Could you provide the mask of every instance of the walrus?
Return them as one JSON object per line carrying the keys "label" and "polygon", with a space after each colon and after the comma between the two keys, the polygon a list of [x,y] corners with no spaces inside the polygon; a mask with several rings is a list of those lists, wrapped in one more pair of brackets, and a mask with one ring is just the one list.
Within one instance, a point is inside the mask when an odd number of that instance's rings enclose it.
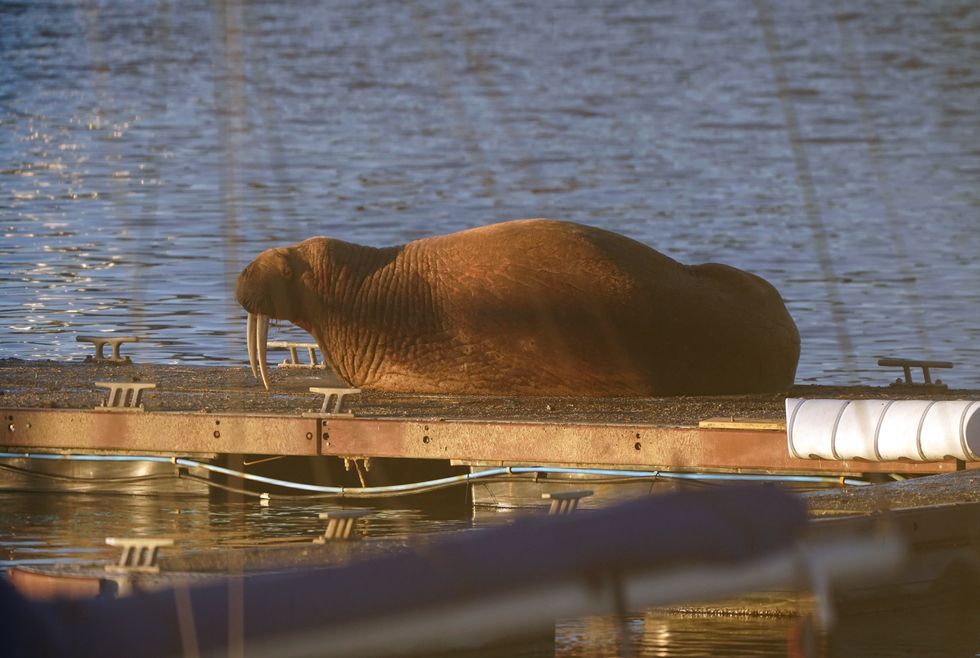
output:
{"label": "walrus", "polygon": [[382,249],[316,236],[292,246],[265,250],[240,273],[236,298],[248,313],[246,328],[250,363],[268,390],[266,350],[269,318],[293,322],[315,338],[329,367],[352,386],[376,390],[430,394],[617,397],[734,394],[783,391],[793,382],[800,352],[799,332],[777,290],[763,278],[723,264],[684,265],[637,241],[603,229],[559,220],[529,219],[504,222]]}

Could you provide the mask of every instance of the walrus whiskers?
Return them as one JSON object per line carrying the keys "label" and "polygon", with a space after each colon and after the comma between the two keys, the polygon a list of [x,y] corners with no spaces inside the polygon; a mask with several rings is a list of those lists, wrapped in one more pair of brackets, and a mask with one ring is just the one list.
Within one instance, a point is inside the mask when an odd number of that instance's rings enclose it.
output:
{"label": "walrus whiskers", "polygon": [[269,386],[267,363],[267,349],[269,316],[262,314],[254,314],[249,311],[246,323],[246,337],[249,363],[254,377],[260,377],[267,391]]}

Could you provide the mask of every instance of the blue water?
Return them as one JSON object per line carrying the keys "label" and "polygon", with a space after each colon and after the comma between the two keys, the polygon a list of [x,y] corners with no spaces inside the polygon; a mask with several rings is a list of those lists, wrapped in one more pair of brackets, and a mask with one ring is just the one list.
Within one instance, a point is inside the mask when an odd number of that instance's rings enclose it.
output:
{"label": "blue water", "polygon": [[[234,276],[259,250],[321,234],[379,246],[511,218],[547,216],[598,225],[632,236],[684,262],[723,261],[768,277],[781,291],[803,334],[799,381],[887,383],[896,373],[876,369],[876,355],[941,358],[957,364],[944,378],[955,385],[980,386],[980,12],[976,2],[778,2],[739,0],[692,9],[687,3],[355,2],[1,2],[0,15],[0,357],[80,359],[86,350],[74,337],[94,333],[138,334],[146,341],[128,353],[147,362],[240,362],[244,359],[243,317],[232,296]],[[285,326],[279,337],[303,337]]]}

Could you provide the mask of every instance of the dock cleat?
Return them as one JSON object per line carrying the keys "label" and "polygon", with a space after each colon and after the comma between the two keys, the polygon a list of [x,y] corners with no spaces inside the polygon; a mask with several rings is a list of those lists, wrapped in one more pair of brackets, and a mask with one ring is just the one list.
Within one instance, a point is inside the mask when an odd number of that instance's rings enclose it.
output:
{"label": "dock cleat", "polygon": [[[307,343],[288,341],[271,341],[267,343],[268,348],[272,348],[285,349],[289,351],[289,357],[276,366],[280,368],[322,368],[326,365],[318,360],[316,351],[319,346],[315,343]],[[304,363],[300,361],[298,353],[300,349],[305,349],[308,355],[309,363]]]}
{"label": "dock cleat", "polygon": [[95,382],[96,387],[108,389],[107,398],[95,409],[103,409],[111,411],[143,411],[142,395],[145,390],[157,388],[155,383],[119,382]]}
{"label": "dock cleat", "polygon": [[[140,342],[139,336],[116,336],[112,337],[96,336],[76,336],[76,342],[85,342],[92,343],[95,348],[95,354],[86,356],[85,362],[117,364],[128,364],[132,363],[130,357],[123,357],[120,353],[120,347],[122,343],[135,342]],[[103,349],[106,344],[111,345],[111,356],[108,357],[104,356]]]}

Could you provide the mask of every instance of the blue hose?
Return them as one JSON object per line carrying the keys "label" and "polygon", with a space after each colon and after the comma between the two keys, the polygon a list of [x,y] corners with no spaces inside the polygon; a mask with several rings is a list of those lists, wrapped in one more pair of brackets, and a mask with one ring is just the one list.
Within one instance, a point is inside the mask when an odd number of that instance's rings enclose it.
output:
{"label": "blue hose", "polygon": [[828,476],[702,473],[663,471],[642,471],[590,468],[542,466],[524,466],[502,467],[415,483],[370,487],[341,487],[316,485],[294,482],[247,473],[185,458],[136,455],[95,455],[0,452],[0,459],[22,458],[50,460],[169,463],[190,468],[198,468],[228,476],[296,490],[347,497],[407,494],[490,478],[505,478],[516,475],[539,474],[568,474],[602,476],[629,479],[667,479],[713,481],[785,482],[820,484],[840,483],[856,486],[864,486],[870,483],[857,479]]}

